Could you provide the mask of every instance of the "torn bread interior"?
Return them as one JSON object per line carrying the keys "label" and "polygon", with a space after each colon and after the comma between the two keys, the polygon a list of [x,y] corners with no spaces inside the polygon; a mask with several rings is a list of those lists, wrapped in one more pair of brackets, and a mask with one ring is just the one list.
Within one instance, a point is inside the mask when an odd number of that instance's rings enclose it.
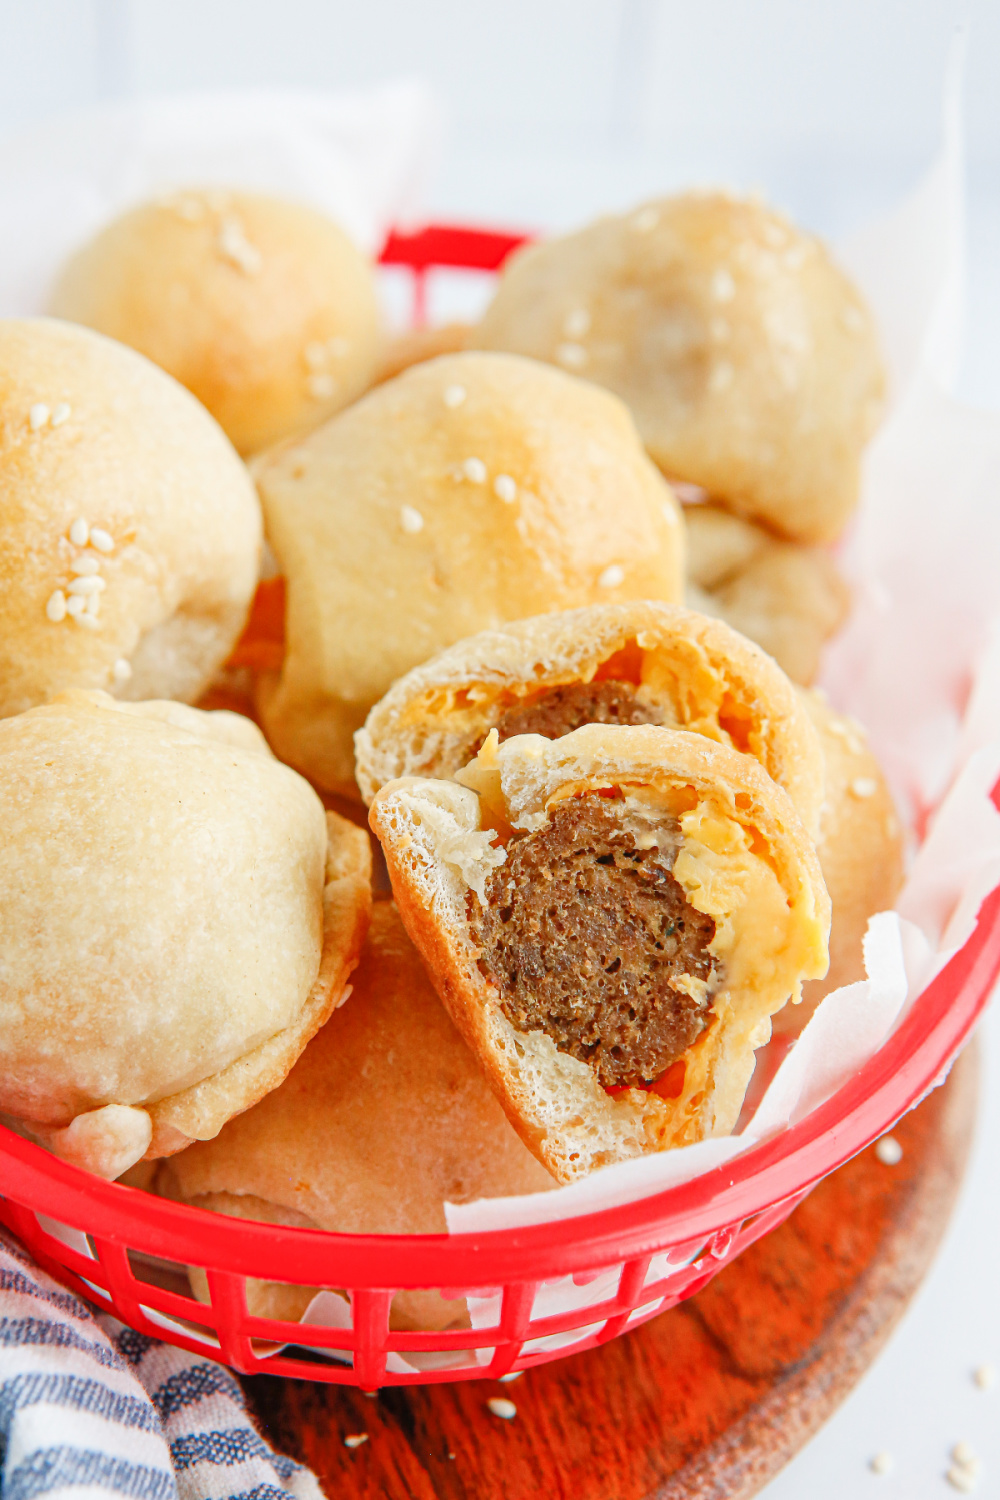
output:
{"label": "torn bread interior", "polygon": [[752,759],[699,735],[655,726],[588,725],[555,740],[524,734],[500,744],[495,731],[457,781],[404,778],[383,788],[371,808],[371,823],[382,843],[400,911],[446,1006],[487,1073],[511,1120],[548,1169],[565,1183],[609,1163],[730,1132],[736,1124],[759,1047],[770,1037],[771,1016],[826,970],[830,905],[812,843],[790,799]]}

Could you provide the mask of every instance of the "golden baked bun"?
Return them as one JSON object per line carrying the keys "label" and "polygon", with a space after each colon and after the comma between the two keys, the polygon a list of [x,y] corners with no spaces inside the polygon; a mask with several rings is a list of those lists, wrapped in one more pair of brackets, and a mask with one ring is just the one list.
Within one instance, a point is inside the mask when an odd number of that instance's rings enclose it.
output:
{"label": "golden baked bun", "polygon": [[813,845],[790,800],[754,759],[698,734],[659,727],[589,725],[553,741],[528,733],[496,746],[493,735],[455,781],[403,778],[382,788],[371,807],[371,823],[383,846],[399,911],[454,1022],[478,1057],[514,1127],[551,1173],[566,1183],[611,1163],[729,1133],[736,1123],[754,1066],[754,1052],[771,1037],[771,1016],[799,995],[802,982],[826,973],[830,906]]}
{"label": "golden baked bun", "polygon": [[[154,1187],[162,1195],[220,1212],[343,1233],[434,1234],[447,1232],[444,1203],[543,1191],[556,1185],[513,1132],[473,1057],[443,1009],[390,901],[375,904],[369,935],[352,982],[352,996],[313,1039],[284,1083],[250,1111],[231,1121],[212,1142],[197,1143],[159,1168]],[[393,1326],[441,1326],[466,1312],[464,1302],[444,1301],[435,1293],[407,1292],[394,1299]],[[247,1301],[254,1314],[300,1318],[316,1288],[250,1282]]]}
{"label": "golden baked bun", "polygon": [[816,847],[832,906],[829,971],[823,979],[813,980],[803,987],[803,1006],[798,1013],[790,1009],[779,1018],[781,1028],[799,1031],[821,998],[830,991],[864,978],[863,941],[871,915],[893,908],[903,882],[903,836],[889,787],[858,721],[834,711],[819,692],[801,692],[801,698],[818,731],[825,762],[826,795]]}
{"label": "golden baked bun", "polygon": [[645,205],[630,214],[603,218],[573,234],[523,249],[510,259],[471,346],[515,352],[554,362],[615,391],[629,405],[646,446],[665,475],[702,486],[716,499],[799,540],[814,542],[836,538],[857,501],[860,453],[874,429],[883,403],[884,375],[872,319],[859,294],[821,244],[760,203],[715,192],[693,192]]}
{"label": "golden baked bun", "polygon": [[364,800],[370,803],[382,785],[403,776],[451,777],[475,756],[489,732],[496,728],[499,742],[527,732],[555,740],[586,723],[653,724],[693,731],[755,757],[791,797],[807,829],[817,831],[824,797],[824,759],[815,727],[795,688],[766,654],[726,625],[680,606],[646,601],[630,601],[535,617],[458,642],[400,679],[373,709],[356,737],[357,779]]}
{"label": "golden baked bun", "polygon": [[613,396],[543,365],[507,354],[458,354],[422,363],[375,390],[306,439],[262,456],[255,467],[267,533],[286,583],[285,655],[282,673],[262,675],[257,707],[275,752],[327,790],[356,796],[352,735],[396,678],[458,639],[521,617],[617,598],[679,599],[683,585],[683,524],[672,492],[645,455],[626,409]]}
{"label": "golden baked bun", "polygon": [[112,1178],[141,1158],[164,1155],[217,1133],[223,1123],[277,1085],[340,998],[359,954],[370,906],[368,841],[363,831],[325,812],[308,783],[273,758],[256,726],[236,714],[206,713],[174,703],[119,704],[103,693],[73,690],[48,705],[0,722],[0,890],[0,1110],[60,1156]]}
{"label": "golden baked bun", "polygon": [[21,712],[72,686],[107,689],[119,697],[195,699],[205,689],[239,637],[256,586],[261,542],[261,512],[248,474],[217,424],[188,392],[141,356],[89,330],[50,320],[0,320],[0,716]]}
{"label": "golden baked bun", "polygon": [[244,191],[183,191],[130,210],[107,226],[66,264],[53,293],[50,310],[56,316],[87,325],[140,351],[190,389],[217,419],[240,452],[249,453],[320,422],[355,398],[369,384],[377,358],[378,317],[374,278],[367,260],[343,231],[323,214],[304,205]]}
{"label": "golden baked bun", "polygon": [[819,671],[822,648],[844,622],[850,606],[850,592],[832,556],[825,549],[779,538],[756,524],[712,504],[685,506],[688,582],[686,597],[690,607],[720,618],[765,649],[795,683],[810,686]]}

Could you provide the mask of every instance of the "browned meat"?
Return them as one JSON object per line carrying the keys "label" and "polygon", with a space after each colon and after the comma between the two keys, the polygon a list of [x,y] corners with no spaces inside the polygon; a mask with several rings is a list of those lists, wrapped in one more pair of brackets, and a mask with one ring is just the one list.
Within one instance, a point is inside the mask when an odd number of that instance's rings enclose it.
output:
{"label": "browned meat", "polygon": [[691,906],[670,871],[676,849],[640,849],[621,823],[621,804],[595,794],[560,802],[545,829],[512,838],[505,863],[488,879],[486,908],[470,893],[470,913],[484,973],[497,985],[504,1014],[519,1031],[544,1030],[561,1050],[591,1064],[605,1087],[653,1082],[683,1053],[706,1027],[708,1006],[671,987],[671,980],[685,974],[708,980],[714,963],[707,949],[715,934],[714,921]]}

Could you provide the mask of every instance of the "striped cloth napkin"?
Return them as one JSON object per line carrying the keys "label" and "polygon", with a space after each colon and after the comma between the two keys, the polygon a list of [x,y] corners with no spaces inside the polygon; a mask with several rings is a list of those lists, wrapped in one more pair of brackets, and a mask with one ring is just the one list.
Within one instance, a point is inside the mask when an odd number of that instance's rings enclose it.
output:
{"label": "striped cloth napkin", "polygon": [[323,1500],[312,1472],[272,1451],[252,1426],[238,1382],[225,1368],[129,1330],[111,1316],[97,1313],[42,1272],[18,1244],[0,1231],[0,1500],[104,1500],[124,1496],[138,1500]]}

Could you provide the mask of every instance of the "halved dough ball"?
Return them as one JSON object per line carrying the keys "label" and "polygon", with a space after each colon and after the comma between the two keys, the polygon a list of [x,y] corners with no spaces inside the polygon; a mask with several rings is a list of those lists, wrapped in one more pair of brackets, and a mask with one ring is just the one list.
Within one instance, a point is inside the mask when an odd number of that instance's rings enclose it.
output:
{"label": "halved dough ball", "polygon": [[484,749],[456,782],[404,778],[383,788],[372,805],[371,822],[383,846],[401,915],[454,1021],[478,1056],[512,1122],[548,1169],[564,1183],[610,1163],[728,1133],[736,1123],[754,1065],[754,1051],[771,1036],[771,1016],[799,994],[802,982],[826,973],[830,906],[814,850],[789,798],[754,760],[700,735],[658,727],[589,725],[554,742],[529,734]]}
{"label": "halved dough ball", "polygon": [[471,760],[494,728],[500,741],[533,732],[555,740],[587,723],[654,724],[697,732],[755,758],[790,795],[808,829],[817,829],[824,795],[824,765],[818,735],[796,690],[770,658],[726,625],[676,605],[631,601],[536,617],[461,641],[405,675],[375,707],[356,737],[358,783],[369,804],[381,786],[400,776],[452,776]]}
{"label": "halved dough ball", "polygon": [[72,686],[106,689],[123,698],[198,698],[238,639],[257,583],[261,537],[260,508],[248,474],[219,427],[187,391],[135,352],[87,330],[51,320],[0,320],[0,716],[21,712]]}
{"label": "halved dough ball", "polygon": [[355,795],[352,735],[396,678],[456,640],[513,619],[614,598],[679,599],[683,584],[683,526],[673,494],[644,453],[626,409],[608,394],[537,363],[506,355],[460,354],[422,363],[374,391],[305,440],[262,457],[256,469],[268,536],[287,584],[286,651],[282,673],[262,675],[258,702],[265,729],[278,754],[327,790]]}
{"label": "halved dough ball", "polygon": [[740,200],[718,192],[694,192],[645,205],[630,214],[603,218],[573,234],[529,247],[512,257],[472,344],[547,359],[612,389],[627,402],[650,454],[668,477],[701,485],[716,499],[801,541],[822,541],[837,537],[857,501],[860,455],[879,418],[885,381],[872,319],[858,292],[818,242],[754,199]]}
{"label": "halved dough ball", "polygon": [[190,389],[214,415],[241,453],[253,452],[289,434],[314,426],[355,398],[367,386],[376,366],[378,321],[374,276],[364,255],[335,223],[313,208],[255,193],[212,190],[186,190],[130,210],[105,228],[66,264],[51,299],[52,314],[89,326],[139,350]]}
{"label": "halved dough ball", "polygon": [[850,606],[850,592],[832,556],[825,549],[779,538],[758,525],[710,504],[685,507],[688,577],[687,600],[691,607],[723,619],[763,648],[797,684],[810,685],[819,671],[822,647],[843,624]]}
{"label": "halved dough ball", "polygon": [[[215,1140],[194,1145],[159,1168],[154,1189],[163,1195],[219,1212],[343,1233],[430,1234],[447,1232],[443,1203],[543,1191],[556,1185],[511,1129],[475,1060],[442,1007],[391,902],[377,902],[350,999],[315,1036],[284,1083],[251,1110],[227,1124]],[[442,1326],[465,1315],[465,1302],[443,1301],[436,1293],[404,1292],[394,1299],[393,1326]],[[250,1311],[268,1316],[300,1317],[316,1288],[255,1282],[248,1287]],[[196,1292],[203,1273],[194,1274]]]}
{"label": "halved dough ball", "polygon": [[172,703],[119,704],[101,692],[73,691],[0,725],[0,953],[0,1110],[58,1153],[105,1176],[117,1176],[141,1156],[157,1157],[215,1135],[223,1123],[277,1085],[341,997],[360,950],[370,906],[370,853],[365,832],[324,811],[316,795],[300,777],[274,759],[253,723],[234,714],[202,712]]}

